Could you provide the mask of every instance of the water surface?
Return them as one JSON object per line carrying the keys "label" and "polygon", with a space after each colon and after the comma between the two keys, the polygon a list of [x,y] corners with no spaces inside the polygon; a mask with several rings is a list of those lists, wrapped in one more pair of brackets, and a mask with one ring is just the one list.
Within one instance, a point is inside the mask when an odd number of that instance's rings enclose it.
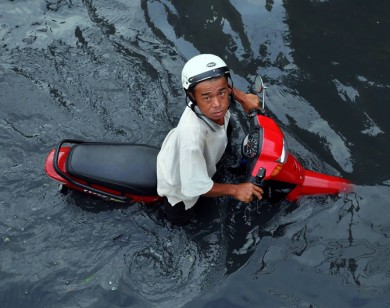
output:
{"label": "water surface", "polygon": [[[390,203],[389,135],[389,22],[390,8],[387,1],[341,1],[210,1],[205,4],[193,1],[15,0],[0,4],[0,178],[0,299],[4,307],[182,307],[358,307],[382,307],[390,304],[389,287],[390,220],[387,209]],[[186,59],[206,51],[220,55],[233,70],[234,85],[248,92],[256,74],[262,74],[268,86],[267,109],[283,128],[292,152],[309,168],[346,177],[356,183],[355,194],[305,198],[294,204],[286,202],[276,205],[256,202],[248,206],[228,198],[217,199],[215,206],[193,223],[183,228],[173,227],[166,223],[159,208],[139,204],[120,206],[76,193],[62,195],[43,171],[45,156],[63,138],[92,140],[137,142],[159,146],[169,130],[176,125],[185,105],[179,74]],[[240,159],[240,143],[248,128],[245,116],[238,105],[232,109],[232,141],[221,163],[217,178],[226,181],[238,181],[243,178],[236,172]]]}

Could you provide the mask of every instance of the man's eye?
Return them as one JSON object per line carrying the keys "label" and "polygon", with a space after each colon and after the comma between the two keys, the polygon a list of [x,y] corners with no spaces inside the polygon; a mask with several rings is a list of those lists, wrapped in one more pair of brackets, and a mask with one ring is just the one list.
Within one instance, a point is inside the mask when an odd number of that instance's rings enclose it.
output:
{"label": "man's eye", "polygon": [[204,96],[203,99],[205,101],[209,101],[210,99],[210,97],[208,96]]}
{"label": "man's eye", "polygon": [[225,91],[221,91],[219,94],[220,96],[224,96],[226,92]]}

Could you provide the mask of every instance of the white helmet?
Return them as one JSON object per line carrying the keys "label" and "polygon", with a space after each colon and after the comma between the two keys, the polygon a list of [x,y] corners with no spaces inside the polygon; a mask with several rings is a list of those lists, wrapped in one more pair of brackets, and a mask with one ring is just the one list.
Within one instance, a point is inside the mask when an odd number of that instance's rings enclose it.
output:
{"label": "white helmet", "polygon": [[229,77],[230,73],[229,69],[224,61],[220,57],[210,54],[200,54],[190,59],[184,66],[182,72],[182,84],[184,89],[188,90],[194,86],[198,83],[205,80],[225,75]]}

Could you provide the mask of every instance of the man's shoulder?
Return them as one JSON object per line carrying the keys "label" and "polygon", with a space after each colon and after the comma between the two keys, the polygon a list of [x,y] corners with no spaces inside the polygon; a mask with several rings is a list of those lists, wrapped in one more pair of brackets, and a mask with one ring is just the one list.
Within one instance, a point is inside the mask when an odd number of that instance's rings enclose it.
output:
{"label": "man's shoulder", "polygon": [[202,127],[202,122],[200,118],[188,107],[184,110],[179,122],[178,127],[180,130],[189,131],[194,131],[198,132],[203,130]]}

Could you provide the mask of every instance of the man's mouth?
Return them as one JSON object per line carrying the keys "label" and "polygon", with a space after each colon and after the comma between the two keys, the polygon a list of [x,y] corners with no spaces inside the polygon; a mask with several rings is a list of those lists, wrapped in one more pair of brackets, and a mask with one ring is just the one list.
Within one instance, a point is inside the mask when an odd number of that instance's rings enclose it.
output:
{"label": "man's mouth", "polygon": [[213,115],[216,116],[220,116],[224,114],[224,110],[220,110],[220,111],[213,112]]}

